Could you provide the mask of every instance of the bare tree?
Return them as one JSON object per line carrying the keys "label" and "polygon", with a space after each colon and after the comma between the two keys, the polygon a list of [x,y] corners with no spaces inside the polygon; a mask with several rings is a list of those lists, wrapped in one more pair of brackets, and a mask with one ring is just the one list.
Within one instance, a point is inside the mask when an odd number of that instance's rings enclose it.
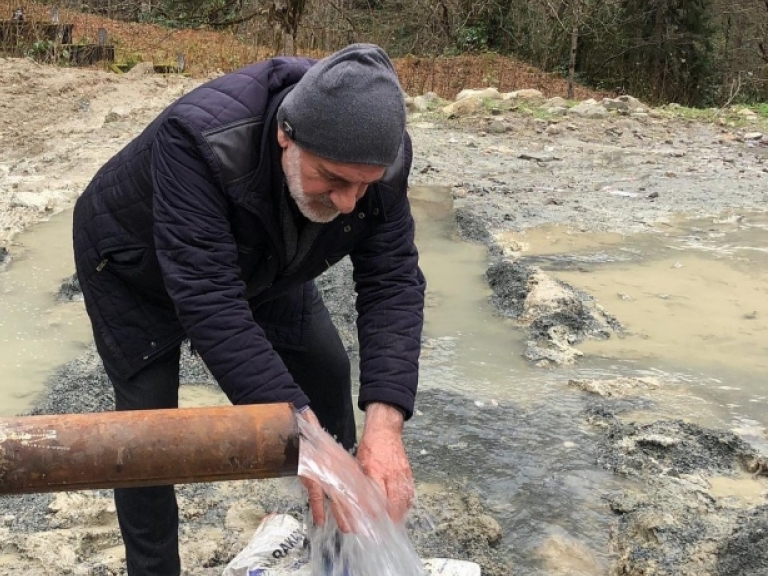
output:
{"label": "bare tree", "polygon": [[548,5],[551,15],[557,22],[564,32],[570,32],[570,44],[568,74],[568,84],[567,95],[568,99],[573,99],[580,32],[583,27],[587,26],[594,13],[599,9],[601,0],[548,0]]}
{"label": "bare tree", "polygon": [[266,12],[268,20],[282,31],[283,39],[283,54],[290,56],[295,55],[296,51],[296,39],[305,10],[306,6],[306,0],[269,0],[267,4]]}

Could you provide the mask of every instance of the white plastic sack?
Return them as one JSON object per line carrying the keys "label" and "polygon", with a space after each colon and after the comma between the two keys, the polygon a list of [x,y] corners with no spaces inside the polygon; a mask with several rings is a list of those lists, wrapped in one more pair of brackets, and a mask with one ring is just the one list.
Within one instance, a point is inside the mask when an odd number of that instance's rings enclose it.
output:
{"label": "white plastic sack", "polygon": [[246,546],[225,568],[222,576],[312,576],[308,564],[308,555],[305,546],[306,533],[302,525],[291,516],[282,514],[270,514],[263,520]]}
{"label": "white plastic sack", "polygon": [[[309,564],[309,557],[305,542],[306,533],[301,523],[289,515],[271,514],[264,519],[245,548],[225,568],[222,576],[325,576],[320,574],[312,574]],[[480,567],[475,563],[446,559],[429,559],[423,561],[426,576],[481,576]]]}

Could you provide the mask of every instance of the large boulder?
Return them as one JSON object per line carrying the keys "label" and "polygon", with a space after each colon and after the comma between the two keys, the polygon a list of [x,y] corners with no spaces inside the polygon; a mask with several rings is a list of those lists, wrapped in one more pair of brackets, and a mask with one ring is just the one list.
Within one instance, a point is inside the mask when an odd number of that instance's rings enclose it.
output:
{"label": "large boulder", "polygon": [[467,116],[475,113],[482,109],[482,100],[476,96],[472,96],[457,101],[443,108],[442,112],[446,114],[450,117]]}
{"label": "large boulder", "polygon": [[641,113],[645,113],[648,111],[648,107],[646,106],[638,99],[628,95],[623,95],[614,99],[604,98],[600,104],[607,110],[616,110],[621,113],[626,114]]}
{"label": "large boulder", "polygon": [[545,98],[542,92],[538,90],[534,89],[523,89],[503,94],[503,100],[520,100],[527,101],[544,100]]}
{"label": "large boulder", "polygon": [[492,87],[489,87],[484,89],[467,89],[463,90],[456,96],[455,101],[457,102],[469,98],[476,98],[480,100],[489,99],[497,100],[502,99],[502,96],[496,88]]}
{"label": "large boulder", "polygon": [[609,114],[608,110],[603,106],[592,99],[589,99],[568,110],[570,114],[584,118],[603,118],[608,116]]}
{"label": "large boulder", "polygon": [[409,112],[424,112],[428,110],[428,106],[429,102],[424,96],[418,96],[414,97],[406,97],[406,107]]}

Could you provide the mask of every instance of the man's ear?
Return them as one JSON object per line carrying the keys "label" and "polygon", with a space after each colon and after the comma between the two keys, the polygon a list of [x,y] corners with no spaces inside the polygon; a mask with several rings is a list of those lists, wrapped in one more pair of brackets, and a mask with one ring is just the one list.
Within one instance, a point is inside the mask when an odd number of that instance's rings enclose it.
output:
{"label": "man's ear", "polygon": [[277,128],[277,139],[279,144],[281,148],[285,150],[288,146],[291,141],[289,137],[285,133],[279,125]]}

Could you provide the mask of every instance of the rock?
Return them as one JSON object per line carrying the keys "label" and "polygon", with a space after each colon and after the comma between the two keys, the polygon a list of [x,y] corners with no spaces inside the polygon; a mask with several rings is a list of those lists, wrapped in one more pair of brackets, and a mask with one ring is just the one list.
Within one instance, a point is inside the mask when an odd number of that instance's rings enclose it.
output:
{"label": "rock", "polygon": [[555,156],[549,155],[538,155],[526,153],[522,153],[518,155],[519,159],[536,162],[540,164],[543,164],[555,161],[561,160],[561,158]]}
{"label": "rock", "polygon": [[141,76],[154,74],[154,66],[153,62],[140,62],[131,68],[126,74],[128,76]]}
{"label": "rock", "polygon": [[501,540],[503,533],[502,527],[496,519],[489,515],[485,514],[481,514],[476,519],[479,532],[483,534],[490,546],[496,546]]}
{"label": "rock", "polygon": [[428,105],[429,103],[425,97],[421,96],[419,96],[412,98],[406,98],[406,106],[409,112],[424,112],[428,110]]}
{"label": "rock", "polygon": [[465,116],[478,112],[482,107],[482,101],[477,97],[471,96],[455,102],[443,108],[442,107],[442,112],[450,117]]}
{"label": "rock", "polygon": [[82,291],[77,274],[73,274],[72,276],[63,281],[56,298],[61,301],[83,301],[83,296]]}
{"label": "rock", "polygon": [[628,102],[618,99],[604,98],[601,103],[602,106],[608,110],[615,110],[628,113],[630,109]]}
{"label": "rock", "polygon": [[580,380],[569,380],[568,385],[593,395],[604,397],[608,397],[625,396],[658,388],[659,382],[654,378],[638,378],[620,377],[620,378],[609,380],[586,379]]}
{"label": "rock", "polygon": [[117,106],[112,108],[104,118],[104,124],[109,123],[118,122],[127,118],[131,113],[134,108],[131,104],[127,104],[125,105]]}
{"label": "rock", "polygon": [[748,108],[742,108],[736,113],[739,115],[745,118],[755,118],[759,115],[752,110]]}
{"label": "rock", "polygon": [[593,101],[585,101],[569,109],[569,113],[584,118],[603,118],[608,116],[609,112],[602,106]]}
{"label": "rock", "polygon": [[39,212],[50,212],[54,209],[56,202],[54,193],[49,190],[43,190],[39,192],[16,192],[12,195],[10,205],[16,208],[27,208],[35,210]]}
{"label": "rock", "polygon": [[523,89],[511,92],[503,94],[502,97],[505,100],[523,100],[527,101],[540,100],[544,100],[545,97],[541,91],[534,89]]}
{"label": "rock", "polygon": [[545,132],[549,135],[558,135],[563,133],[564,131],[563,127],[559,124],[551,124],[546,128]]}
{"label": "rock", "polygon": [[622,328],[616,319],[608,315],[591,297],[552,277],[535,267],[516,262],[501,261],[490,266],[486,272],[488,282],[493,292],[492,301],[501,314],[512,318],[529,330],[530,341],[525,356],[535,363],[549,363],[566,364],[573,363],[582,353],[571,346],[589,337],[603,339]]}
{"label": "rock", "polygon": [[615,110],[626,113],[646,112],[648,108],[640,100],[628,95],[623,95],[614,99],[606,98],[602,99],[602,106],[609,110]]}
{"label": "rock", "polygon": [[113,111],[111,111],[105,116],[104,120],[104,124],[117,122],[123,119],[123,117],[117,113]]}
{"label": "rock", "polygon": [[513,260],[519,257],[522,252],[529,250],[530,246],[528,244],[509,237],[503,232],[494,235],[493,241],[501,248],[503,256]]}
{"label": "rock", "polygon": [[3,515],[2,520],[3,525],[9,527],[13,525],[16,519],[15,515],[9,514],[5,514],[7,515]]}
{"label": "rock", "polygon": [[564,330],[554,330],[549,335],[549,340],[538,341],[528,341],[526,347],[524,354],[525,358],[534,364],[541,367],[546,367],[550,365],[565,366],[573,365],[579,357],[583,356],[582,352],[567,343],[565,336]]}
{"label": "rock", "polygon": [[559,97],[554,97],[549,99],[545,102],[545,106],[551,108],[557,108],[561,107],[566,109],[568,105],[568,101],[563,98],[558,96]]}
{"label": "rock", "polygon": [[760,140],[763,138],[763,133],[759,132],[749,132],[745,134],[744,135],[744,139],[748,141],[753,140],[753,141]]}
{"label": "rock", "polygon": [[55,514],[55,528],[69,528],[73,526],[86,526],[90,527],[99,526],[116,525],[117,519],[114,501],[111,497],[101,496],[88,492],[66,492],[57,494],[55,498],[48,506],[49,511]]}
{"label": "rock", "polygon": [[552,115],[563,116],[567,114],[568,112],[568,108],[566,107],[553,107],[545,109],[547,113]]}
{"label": "rock", "polygon": [[476,98],[480,100],[487,99],[491,99],[498,100],[502,99],[502,96],[496,88],[490,87],[483,89],[467,89],[463,90],[456,96],[455,101],[457,102],[469,98]]}
{"label": "rock", "polygon": [[507,126],[502,122],[497,120],[492,122],[488,128],[488,131],[495,134],[504,134],[507,130]]}
{"label": "rock", "polygon": [[438,101],[439,99],[438,95],[434,92],[428,92],[423,95],[423,97],[426,101],[430,103]]}

